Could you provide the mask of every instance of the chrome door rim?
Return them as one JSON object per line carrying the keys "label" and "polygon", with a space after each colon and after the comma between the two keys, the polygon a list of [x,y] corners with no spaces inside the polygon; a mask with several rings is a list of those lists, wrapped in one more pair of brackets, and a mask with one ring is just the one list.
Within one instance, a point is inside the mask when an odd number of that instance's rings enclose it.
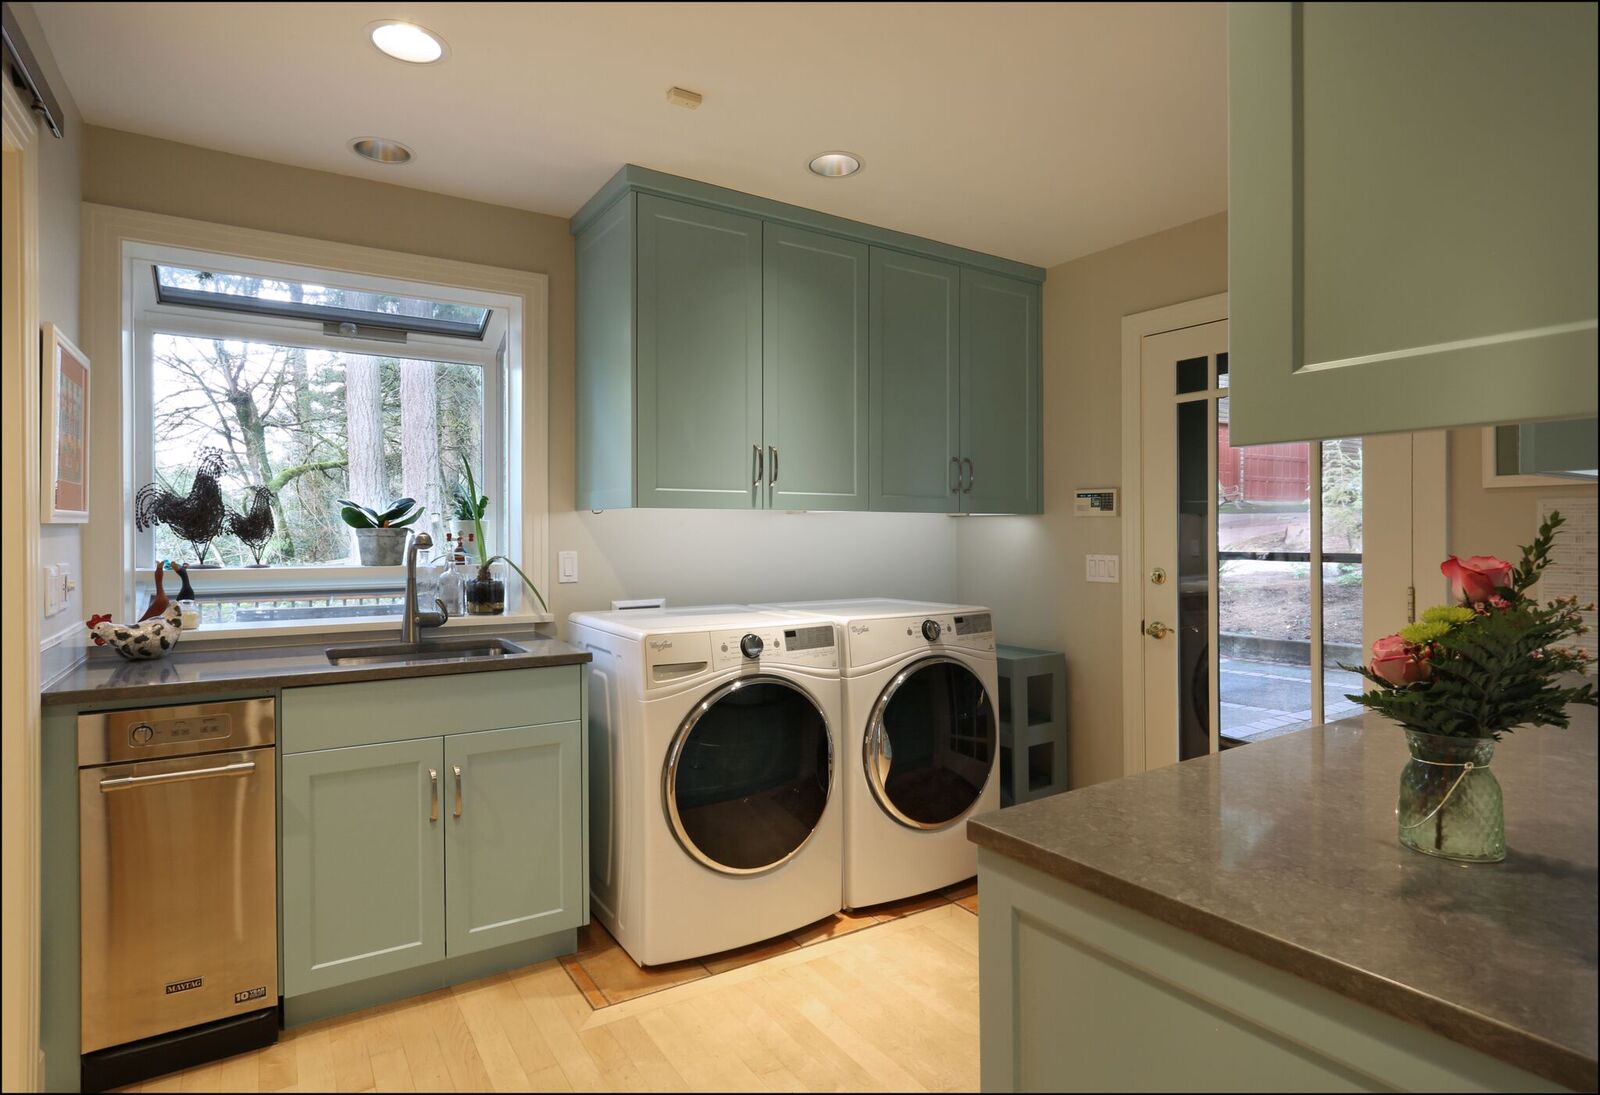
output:
{"label": "chrome door rim", "polygon": [[915,673],[928,666],[939,664],[950,664],[965,670],[975,678],[994,712],[994,698],[979,674],[969,665],[960,659],[946,655],[935,655],[916,660],[897,672],[879,696],[872,710],[864,736],[862,758],[866,780],[880,808],[894,820],[906,827],[922,831],[937,831],[947,829],[957,824],[976,806],[994,772],[998,757],[998,724],[996,711],[995,720],[996,749],[992,750],[984,783],[974,801],[949,821],[938,823],[924,823],[911,818],[898,809],[889,797],[876,763],[886,734],[884,722],[887,707],[900,687]]}
{"label": "chrome door rim", "polygon": [[828,752],[828,778],[823,810],[825,817],[834,789],[834,748],[832,728],[820,704],[806,689],[782,677],[770,674],[757,674],[730,681],[703,697],[683,720],[670,746],[662,777],[664,807],[669,827],[680,847],[699,864],[717,873],[738,876],[760,875],[776,870],[794,859],[813,839],[821,823],[821,817],[799,844],[781,858],[763,866],[751,868],[730,867],[705,854],[687,833],[678,810],[676,790],[676,776],[687,740],[703,716],[726,696],[755,684],[775,684],[795,692],[809,703],[822,721]]}

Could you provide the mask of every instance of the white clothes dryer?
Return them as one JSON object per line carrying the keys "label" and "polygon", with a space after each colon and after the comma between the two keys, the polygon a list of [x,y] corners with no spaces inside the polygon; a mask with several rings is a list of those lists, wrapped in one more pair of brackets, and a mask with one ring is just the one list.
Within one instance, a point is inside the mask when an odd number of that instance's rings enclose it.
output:
{"label": "white clothes dryer", "polygon": [[962,881],[976,874],[976,850],[966,837],[964,821],[975,814],[999,808],[997,674],[996,647],[991,612],[983,607],[882,599],[797,602],[767,607],[777,611],[806,613],[838,624],[841,633],[844,706],[841,740],[844,822],[842,902],[845,908],[861,908],[922,893]]}
{"label": "white clothes dryer", "polygon": [[841,716],[837,630],[831,622],[812,616],[770,613],[740,606],[574,613],[569,622],[569,641],[589,651],[590,886],[592,911],[640,965],[656,965],[707,955],[780,935],[835,913],[840,907],[842,817],[836,732]]}

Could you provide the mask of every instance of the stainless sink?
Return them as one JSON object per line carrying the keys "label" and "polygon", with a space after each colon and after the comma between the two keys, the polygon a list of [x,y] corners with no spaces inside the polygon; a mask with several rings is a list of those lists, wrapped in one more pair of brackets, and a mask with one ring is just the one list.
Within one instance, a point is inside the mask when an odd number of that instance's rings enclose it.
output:
{"label": "stainless sink", "polygon": [[414,643],[391,642],[326,648],[326,656],[331,663],[342,666],[429,661],[450,661],[500,657],[528,653],[524,647],[504,639],[494,638],[462,637]]}

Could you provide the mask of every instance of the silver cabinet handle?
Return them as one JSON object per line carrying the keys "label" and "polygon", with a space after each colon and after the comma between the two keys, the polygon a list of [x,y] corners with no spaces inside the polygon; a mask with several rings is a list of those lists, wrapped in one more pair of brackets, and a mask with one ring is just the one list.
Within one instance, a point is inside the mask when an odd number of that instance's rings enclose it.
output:
{"label": "silver cabinet handle", "polygon": [[753,472],[752,487],[759,487],[762,483],[764,477],[762,451],[760,444],[753,444],[753,458],[752,462]]}
{"label": "silver cabinet handle", "polygon": [[779,469],[779,456],[777,446],[769,446],[770,464],[770,473],[769,486],[776,486],[778,481]]}
{"label": "silver cabinet handle", "polygon": [[439,817],[438,771],[429,767],[428,772],[431,790],[431,801],[429,821],[437,821]]}
{"label": "silver cabinet handle", "polygon": [[99,781],[100,790],[104,793],[158,784],[166,784],[204,779],[242,776],[254,772],[256,768],[256,762],[241,762],[221,766],[139,776],[115,777]]}
{"label": "silver cabinet handle", "polygon": [[969,458],[963,458],[963,463],[966,469],[966,482],[962,492],[970,495],[975,481],[975,475],[973,461]]}
{"label": "silver cabinet handle", "polygon": [[962,483],[963,477],[961,464],[959,458],[952,456],[950,461],[955,471],[955,482],[951,489],[953,493],[961,493]]}
{"label": "silver cabinet handle", "polygon": [[455,793],[453,815],[458,820],[462,815],[462,768],[458,765],[452,765],[454,780]]}

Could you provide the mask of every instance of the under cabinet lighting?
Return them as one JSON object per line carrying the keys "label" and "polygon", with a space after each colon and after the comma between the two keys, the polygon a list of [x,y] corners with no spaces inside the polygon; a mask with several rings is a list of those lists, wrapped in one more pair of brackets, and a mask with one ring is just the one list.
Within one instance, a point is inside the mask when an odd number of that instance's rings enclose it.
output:
{"label": "under cabinet lighting", "polygon": [[446,54],[445,42],[436,35],[422,27],[412,23],[396,20],[376,23],[369,27],[369,34],[374,45],[386,55],[405,62],[416,64],[430,64],[443,59]]}

